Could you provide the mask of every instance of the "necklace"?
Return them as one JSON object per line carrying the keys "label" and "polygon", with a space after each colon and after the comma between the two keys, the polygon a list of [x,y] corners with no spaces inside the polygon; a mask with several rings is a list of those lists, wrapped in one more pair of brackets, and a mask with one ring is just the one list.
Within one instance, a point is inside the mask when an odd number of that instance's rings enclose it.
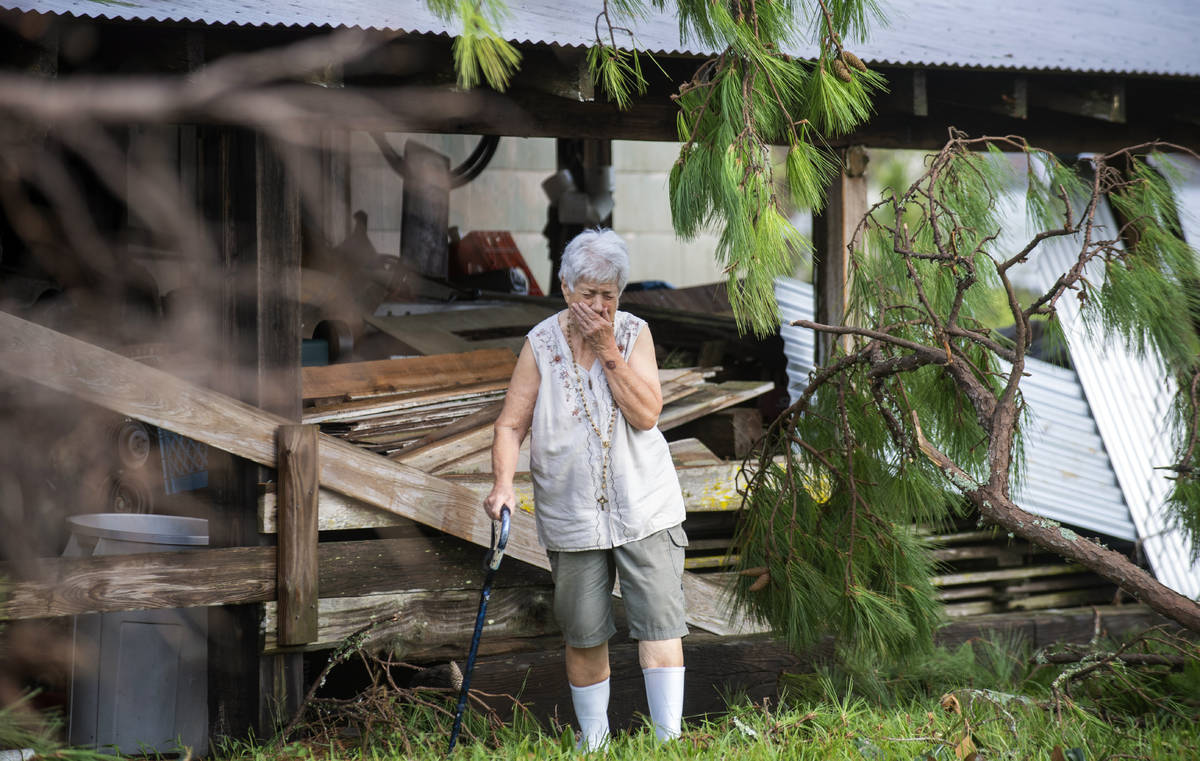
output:
{"label": "necklace", "polygon": [[[587,401],[579,371],[579,364],[575,360],[572,338],[574,330],[569,315],[567,321],[567,334],[568,348],[571,353],[577,392],[586,418],[602,447],[600,484],[598,491],[597,501],[601,510],[607,510],[607,495],[608,473],[611,456],[611,445],[618,408],[614,399],[608,425],[607,437],[601,433],[600,429],[588,406]],[[597,415],[599,410],[597,403]]]}

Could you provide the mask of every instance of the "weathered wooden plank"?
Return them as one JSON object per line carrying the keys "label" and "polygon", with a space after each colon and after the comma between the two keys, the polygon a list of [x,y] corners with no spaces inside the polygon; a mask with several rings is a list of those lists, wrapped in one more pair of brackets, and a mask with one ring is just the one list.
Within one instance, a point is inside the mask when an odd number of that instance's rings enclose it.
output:
{"label": "weathered wooden plank", "polygon": [[449,383],[468,384],[509,380],[516,362],[516,356],[509,350],[487,349],[454,354],[339,364],[322,367],[306,367],[302,369],[304,399],[337,398],[363,398],[439,388]]}
{"label": "weathered wooden plank", "polygon": [[660,430],[667,431],[715,411],[748,401],[768,392],[774,387],[774,382],[750,381],[727,381],[719,383],[711,383],[701,384],[700,391],[672,404],[665,406],[657,424]]}
{"label": "weathered wooden plank", "polygon": [[378,432],[388,430],[399,432],[411,427],[428,427],[439,424],[447,425],[476,412],[494,403],[498,395],[492,394],[484,398],[440,403],[402,412],[392,413],[323,425],[323,430],[340,436],[356,433]]}
{"label": "weathered wooden plank", "polygon": [[1003,546],[987,545],[970,545],[964,546],[938,548],[930,551],[931,557],[940,562],[950,562],[975,559],[995,559],[999,565],[1016,565],[1021,563],[1024,552],[1021,548],[1012,548]]}
{"label": "weathered wooden plank", "polygon": [[[737,491],[737,480],[742,469],[742,462],[716,460],[709,464],[683,465],[676,467],[688,512],[728,511],[740,509],[741,497]],[[323,488],[319,496],[319,529],[323,531],[359,528],[378,528],[404,523],[405,519],[397,514],[381,512],[364,503]],[[490,474],[446,475],[446,481],[470,490],[479,504],[490,491],[493,482]],[[259,531],[272,534],[279,529],[275,493],[268,487],[261,496],[259,504]],[[532,514],[534,508],[532,484],[528,473],[518,473],[514,480],[518,510]]]}
{"label": "weathered wooden plank", "polygon": [[677,467],[692,465],[704,465],[719,464],[722,460],[700,441],[695,438],[684,438],[669,443],[672,460]]}
{"label": "weathered wooden plank", "polygon": [[1093,638],[1098,623],[1101,635],[1120,641],[1127,633],[1143,631],[1153,626],[1163,624],[1167,621],[1142,604],[1117,606],[1092,606],[1070,610],[1015,612],[997,613],[949,623],[937,631],[935,639],[938,644],[952,648],[965,642],[993,636],[999,632],[1023,639],[1031,649],[1038,649],[1055,643],[1074,642],[1085,643]]}
{"label": "weathered wooden plank", "polygon": [[[722,713],[728,710],[727,697],[733,693],[753,701],[777,698],[780,674],[797,668],[802,661],[780,642],[765,636],[726,638],[692,635],[683,640],[687,677],[685,681],[684,710],[688,716],[710,713]],[[561,646],[543,651],[486,658],[477,661],[471,686],[486,692],[498,694],[520,694],[521,700],[541,722],[563,721],[573,716]],[[643,677],[638,662],[636,643],[610,644],[610,659],[612,663],[610,713],[615,728],[636,727],[642,716],[648,716]],[[493,704],[505,719],[511,715],[512,701],[496,700]]]}
{"label": "weathered wooden plank", "polygon": [[448,383],[441,388],[371,398],[353,402],[309,408],[304,415],[304,423],[323,423],[350,420],[428,407],[437,403],[454,402],[461,403],[495,396],[504,392],[508,384],[507,379],[487,381],[481,383],[458,385]]}
{"label": "weathered wooden plank", "polygon": [[984,614],[993,613],[1001,609],[996,602],[989,600],[947,604],[943,608],[946,616],[951,618],[975,616]]}
{"label": "weathered wooden plank", "polygon": [[980,586],[952,587],[940,589],[936,594],[936,598],[943,601],[967,599],[981,597],[992,597],[996,591],[996,587],[992,585]]}
{"label": "weathered wooden plank", "polygon": [[1054,565],[1030,566],[998,570],[969,572],[939,575],[932,577],[932,581],[935,586],[947,586],[963,584],[972,584],[1057,575],[1079,573],[1084,570],[1080,566],[1060,564]]}
{"label": "weathered wooden plank", "polygon": [[[20,579],[9,578],[0,618],[13,620],[129,610],[174,608],[266,602],[277,599],[277,551],[271,547],[239,547],[126,555],[42,559],[25,569]],[[357,596],[404,591],[431,591],[469,588],[479,583],[482,549],[461,540],[444,536],[413,536],[401,538],[345,542],[322,542],[317,546],[318,588],[325,598]],[[526,564],[511,564],[496,579],[494,587],[550,585],[549,574]]]}
{"label": "weathered wooden plank", "polygon": [[5,598],[2,608],[4,618],[10,620],[51,617],[122,610],[155,609],[263,602],[274,599],[276,583],[276,549],[269,547],[234,547],[179,552],[68,558],[50,558],[37,561],[22,571],[21,579],[8,578]]}
{"label": "weathered wooden plank", "polygon": [[930,534],[924,535],[926,540],[931,544],[937,546],[982,541],[995,541],[998,537],[998,532],[990,530],[983,530],[944,534]]}
{"label": "weathered wooden plank", "polygon": [[[348,636],[374,622],[389,621],[372,629],[369,641],[386,642],[389,648],[403,656],[408,650],[437,645],[459,645],[464,653],[472,637],[480,592],[475,589],[456,589],[325,599],[319,601],[320,624],[316,640],[305,645],[308,650],[334,647]],[[489,599],[485,637],[542,636],[557,631],[551,608],[552,591],[550,587],[496,588]],[[267,603],[264,621],[265,653],[278,650],[275,603]]]}
{"label": "weathered wooden plank", "polygon": [[406,455],[411,455],[425,448],[459,435],[491,425],[495,422],[503,408],[503,401],[501,400],[473,413],[450,424],[440,427],[421,436],[409,445],[405,446],[404,451]]}
{"label": "weathered wooden plank", "polygon": [[286,425],[279,428],[278,509],[279,519],[277,580],[280,621],[279,641],[287,645],[297,645],[315,640],[317,635],[318,565],[318,474],[317,454],[318,428],[314,425]]}
{"label": "weathered wooden plank", "polygon": [[1072,607],[1090,603],[1112,601],[1114,593],[1111,587],[1094,587],[1083,589],[1076,589],[1030,596],[1008,601],[1006,607],[1010,610],[1027,610]]}
{"label": "weathered wooden plank", "polygon": [[[721,383],[697,383],[698,390],[685,398],[665,406],[659,418],[658,427],[661,431],[667,431],[715,411],[741,403],[762,395],[774,387],[773,382],[747,381],[728,381]],[[465,440],[458,444],[453,459],[436,462],[433,466],[433,472],[439,475],[485,473],[490,472],[491,429],[489,429],[469,441]],[[520,463],[527,463],[529,442],[525,441],[521,449]],[[465,452],[471,444],[480,446],[473,452]],[[479,444],[486,435],[486,444]]]}
{"label": "weathered wooden plank", "polygon": [[721,555],[697,556],[689,557],[685,559],[684,566],[685,570],[694,570],[729,567],[737,563],[740,557],[738,554],[719,554]]}
{"label": "weathered wooden plank", "polygon": [[685,424],[676,430],[676,434],[688,435],[700,439],[710,449],[722,458],[741,459],[746,457],[763,436],[763,422],[761,413],[754,407],[732,407],[709,414]]}

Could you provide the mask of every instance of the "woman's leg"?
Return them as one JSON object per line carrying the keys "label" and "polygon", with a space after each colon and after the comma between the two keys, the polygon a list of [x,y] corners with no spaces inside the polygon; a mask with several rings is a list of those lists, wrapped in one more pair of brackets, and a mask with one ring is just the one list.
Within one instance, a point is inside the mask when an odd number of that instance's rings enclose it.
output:
{"label": "woman's leg", "polygon": [[614,550],[632,636],[639,641],[639,660],[643,670],[648,704],[657,737],[661,740],[679,737],[681,726],[685,673],[681,638],[687,631],[682,585],[684,554],[687,538],[681,527],[676,526]]}
{"label": "woman's leg", "polygon": [[586,750],[596,750],[608,740],[609,666],[607,641],[615,631],[612,615],[611,596],[615,578],[615,572],[609,551],[586,551],[582,552],[549,552],[555,584],[554,610],[566,642],[566,669],[576,716],[581,732],[580,747]]}
{"label": "woman's leg", "polygon": [[608,648],[607,641],[597,646],[581,648],[566,645],[566,670],[569,683],[575,687],[586,687],[608,679],[610,675]]}

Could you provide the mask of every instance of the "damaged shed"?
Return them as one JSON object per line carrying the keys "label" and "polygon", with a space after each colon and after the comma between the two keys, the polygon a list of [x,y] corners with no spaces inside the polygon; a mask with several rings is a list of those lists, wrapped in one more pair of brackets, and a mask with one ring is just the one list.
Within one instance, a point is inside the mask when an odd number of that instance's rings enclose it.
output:
{"label": "damaged shed", "polygon": [[[4,610],[9,621],[146,609],[207,608],[206,737],[268,730],[294,714],[314,675],[304,653],[328,650],[357,632],[385,639],[412,660],[447,659],[465,652],[477,596],[479,546],[490,545],[490,528],[478,504],[488,488],[490,432],[525,330],[560,307],[552,294],[561,244],[589,224],[621,224],[622,196],[612,193],[613,141],[674,141],[672,93],[711,52],[680,41],[673,18],[652,16],[637,33],[664,73],[624,112],[598,94],[582,63],[594,30],[589,12],[564,13],[559,3],[515,7],[511,32],[527,60],[508,93],[457,91],[447,85],[452,59],[447,27],[420,4],[214,3],[98,4],[68,0],[3,0],[3,77],[16,94],[0,108],[28,114],[1,149],[19,165],[45,151],[76,193],[29,164],[36,226],[23,226],[6,204],[1,344],[8,428],[29,440],[3,453],[22,500],[5,552],[13,582]],[[838,320],[845,302],[844,253],[866,205],[867,148],[933,148],[952,126],[981,134],[1019,132],[1038,145],[1075,154],[1159,137],[1199,145],[1200,64],[1166,52],[1194,48],[1197,11],[1179,2],[1137,38],[1172,37],[1176,44],[1130,46],[1125,59],[1095,48],[1120,16],[1091,13],[1068,17],[1074,35],[1037,45],[1028,30],[1057,30],[1034,3],[1009,3],[992,18],[989,46],[959,50],[973,5],[922,2],[859,51],[892,85],[870,124],[838,141],[847,161],[813,227],[818,254],[807,307],[824,322]],[[740,459],[786,395],[785,361],[812,362],[816,342],[740,339],[718,288],[631,291],[622,306],[649,321],[661,345],[664,429],[685,490],[692,536],[685,584],[691,626],[717,637],[694,639],[689,657],[703,673],[689,694],[689,711],[717,710],[722,686],[769,694],[791,656],[744,636],[758,629],[723,606]],[[482,683],[500,687],[515,674],[547,673],[539,709],[549,713],[559,681],[545,552],[536,543],[526,481],[508,554],[517,560],[497,584]],[[498,148],[493,136],[553,138],[541,231],[452,230],[452,186],[482,173]],[[67,514],[172,512],[208,520],[208,550],[57,559]],[[995,546],[994,537],[961,537],[943,559],[981,577],[945,581],[964,613],[1023,609],[1005,602],[1063,589],[1028,552]],[[120,75],[149,96],[179,91],[170,108],[106,121],[106,99],[123,97],[105,78]],[[415,139],[395,147],[398,133],[477,135],[463,164]],[[86,461],[101,485],[75,484],[67,505],[41,477]],[[268,48],[287,45],[307,62],[302,73],[272,71]],[[362,36],[323,37],[342,27],[386,31],[364,56]],[[390,195],[391,220],[362,212],[354,194],[377,201]],[[377,150],[370,167],[354,166],[352,146]],[[39,78],[56,78],[52,99],[31,95]],[[994,583],[1016,579],[1036,586],[1018,593]],[[269,86],[282,86],[293,100],[271,101]],[[265,91],[248,109],[241,89]],[[1126,539],[1124,525],[1098,531]]]}

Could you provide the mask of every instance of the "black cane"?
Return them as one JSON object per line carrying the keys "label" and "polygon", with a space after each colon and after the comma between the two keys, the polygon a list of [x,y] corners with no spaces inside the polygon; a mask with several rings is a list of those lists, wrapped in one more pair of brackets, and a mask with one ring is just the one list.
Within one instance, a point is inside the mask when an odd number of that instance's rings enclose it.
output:
{"label": "black cane", "polygon": [[500,531],[497,539],[496,523],[492,523],[492,547],[485,557],[485,577],[481,591],[479,608],[465,670],[449,743],[447,754],[453,752],[461,727],[463,714],[467,704],[470,682],[485,620],[487,604],[490,597],[491,587],[495,573],[501,562],[508,540],[510,528],[510,509],[506,505],[501,507]]}

